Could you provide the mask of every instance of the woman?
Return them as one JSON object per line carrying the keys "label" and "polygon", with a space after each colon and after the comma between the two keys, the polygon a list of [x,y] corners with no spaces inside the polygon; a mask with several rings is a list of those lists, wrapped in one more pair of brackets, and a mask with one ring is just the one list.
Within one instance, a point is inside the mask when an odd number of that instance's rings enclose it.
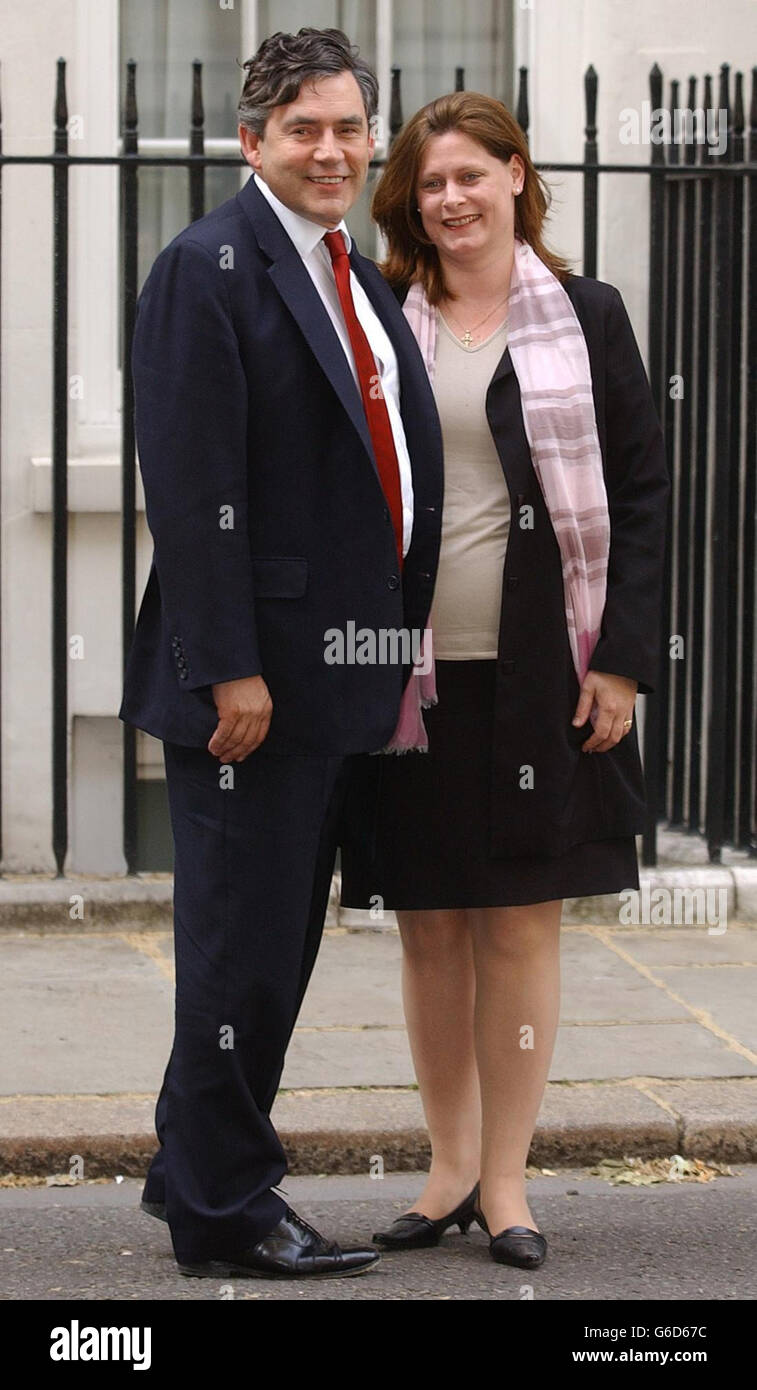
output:
{"label": "woman", "polygon": [[[654,690],[658,655],[658,620],[669,485],[660,430],[641,358],[619,293],[609,285],[574,275],[542,242],[547,199],[518,124],[499,101],[474,93],[455,93],[428,104],[406,125],[394,144],[372,207],[389,249],[383,267],[414,330],[434,387],[444,440],[445,488],[441,549],[431,614],[436,691],[410,678],[392,751],[428,745],[425,757],[365,757],[355,786],[343,856],[342,904],[361,907],[379,898],[397,913],[403,948],[403,996],[409,1039],[431,1141],[432,1159],[427,1182],[414,1207],[373,1239],[391,1250],[435,1244],[448,1226],[480,1222],[495,1260],[529,1268],[542,1264],[547,1248],[525,1194],[527,1157],[550,1065],[559,1016],[561,901],[639,886],[634,835],[644,829],[645,793],[633,716],[636,693]],[[414,714],[417,734],[402,737]]]}

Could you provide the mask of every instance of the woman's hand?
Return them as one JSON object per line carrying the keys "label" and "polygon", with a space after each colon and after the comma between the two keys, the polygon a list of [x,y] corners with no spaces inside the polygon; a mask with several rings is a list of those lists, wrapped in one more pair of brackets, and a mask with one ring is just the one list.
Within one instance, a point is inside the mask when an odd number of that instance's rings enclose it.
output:
{"label": "woman's hand", "polygon": [[616,745],[630,730],[630,725],[623,725],[625,721],[633,718],[634,706],[638,685],[636,680],[613,674],[589,669],[583,682],[573,721],[574,725],[582,725],[587,721],[595,699],[599,709],[593,734],[582,746],[582,752],[607,751]]}

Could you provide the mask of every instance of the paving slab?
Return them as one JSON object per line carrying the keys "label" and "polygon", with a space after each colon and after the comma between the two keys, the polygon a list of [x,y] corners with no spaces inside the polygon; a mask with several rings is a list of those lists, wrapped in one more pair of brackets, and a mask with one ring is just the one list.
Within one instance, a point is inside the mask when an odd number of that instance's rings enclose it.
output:
{"label": "paving slab", "polygon": [[414,1084],[415,1079],[407,1036],[404,1027],[392,1028],[338,1029],[295,1029],[288,1051],[281,1084],[285,1088],[349,1086],[405,1086]]}
{"label": "paving slab", "polygon": [[617,1024],[598,1026],[588,1024],[559,1029],[549,1079],[580,1080],[599,1080],[646,1075],[673,1078],[757,1075],[757,1061],[750,1060],[693,1019],[689,1022],[627,1025]]}
{"label": "paving slab", "polygon": [[563,933],[561,944],[561,977],[562,981],[561,1024],[600,1022],[665,1022],[689,1017],[685,1006],[673,1000],[630,962],[625,960],[595,935],[573,930]]}
{"label": "paving slab", "polygon": [[361,1027],[393,1026],[404,1029],[400,979],[402,949],[398,933],[328,933],[324,936],[311,980],[298,1021],[298,1027],[316,1027],[324,1025],[343,1025]]}
{"label": "paving slab", "polygon": [[46,1137],[53,1139],[66,1138],[71,1134],[82,1133],[95,1137],[119,1134],[132,1136],[154,1132],[156,1094],[150,1092],[145,1094],[89,1095],[62,1094],[45,1096],[15,1095],[0,1097],[0,1142],[21,1135],[33,1142]]}
{"label": "paving slab", "polygon": [[757,1009],[754,1004],[757,991],[757,971],[747,966],[746,982],[752,987],[745,989],[745,968],[740,965],[723,963],[714,967],[658,966],[655,971],[671,988],[718,1028],[737,1038],[742,1046],[757,1056]]}
{"label": "paving slab", "polygon": [[0,1011],[0,1091],[29,1093],[146,1091],[160,1084],[173,1033],[173,1002],[170,982],[152,960],[113,935],[53,935],[40,937],[18,935],[2,942],[2,1007]]}
{"label": "paving slab", "polygon": [[[706,927],[677,926],[640,929],[630,928],[620,933],[613,933],[613,937],[634,959],[650,966],[661,965],[696,965],[741,964],[757,966],[757,929],[745,925],[729,923],[724,934],[708,934]],[[750,987],[745,976],[745,988]]]}

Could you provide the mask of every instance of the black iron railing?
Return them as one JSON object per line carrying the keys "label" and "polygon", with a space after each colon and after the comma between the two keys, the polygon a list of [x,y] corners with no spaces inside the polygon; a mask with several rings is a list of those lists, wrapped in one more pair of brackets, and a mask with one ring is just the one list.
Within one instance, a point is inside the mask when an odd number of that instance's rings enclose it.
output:
{"label": "black iron railing", "polygon": [[[581,163],[538,163],[543,173],[579,173],[583,182],[583,274],[596,276],[601,176],[612,173],[646,178],[649,190],[648,372],[664,431],[673,490],[666,558],[659,687],[646,703],[643,751],[650,807],[642,854],[644,864],[655,864],[658,822],[706,836],[710,860],[717,862],[726,843],[757,857],[757,697],[755,677],[755,528],[757,441],[757,68],[752,68],[749,128],[745,129],[743,76],[736,73],[732,100],[729,68],[722,66],[717,108],[726,112],[728,138],[724,152],[714,159],[703,142],[673,143],[652,143],[649,163],[600,163],[596,116],[598,76],[592,66],[585,75],[585,143]],[[149,166],[187,167],[190,222],[206,212],[205,168],[244,166],[243,157],[205,154],[201,63],[193,63],[189,155],[140,154],[135,63],[127,65],[121,154],[75,157],[68,149],[65,61],[58,62],[53,151],[50,155],[4,155],[0,123],[0,255],[2,250],[2,166],[48,164],[53,171],[52,676],[53,850],[59,875],[63,873],[68,845],[67,400],[69,170],[84,164],[117,167],[120,175],[123,422],[122,447],[122,644],[124,665],[134,629],[136,606],[136,468],[130,352],[138,290],[139,169]],[[137,867],[136,730],[123,725],[123,844],[128,873]],[[689,78],[686,109],[712,111],[713,80]],[[401,71],[393,68],[389,122],[391,139],[402,128]],[[521,68],[516,117],[528,135],[528,71]],[[663,109],[663,74],[655,64],[650,75],[651,108]],[[670,84],[669,112],[679,109],[679,83]],[[465,90],[465,71],[457,68],[454,88]]]}

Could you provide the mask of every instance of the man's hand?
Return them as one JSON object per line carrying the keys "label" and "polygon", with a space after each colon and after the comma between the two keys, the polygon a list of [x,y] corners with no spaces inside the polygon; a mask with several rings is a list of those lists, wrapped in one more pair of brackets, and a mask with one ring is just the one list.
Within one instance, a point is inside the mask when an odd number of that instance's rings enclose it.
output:
{"label": "man's hand", "polygon": [[579,726],[585,723],[596,699],[599,711],[594,732],[582,746],[584,752],[607,751],[613,747],[629,732],[630,726],[624,726],[624,721],[633,718],[634,706],[638,685],[637,680],[613,674],[589,670],[583,682],[573,722]]}
{"label": "man's hand", "polygon": [[268,733],[273,707],[268,688],[262,676],[254,676],[211,685],[213,697],[219,716],[219,723],[208,745],[208,751],[225,762],[242,761],[263,742]]}

